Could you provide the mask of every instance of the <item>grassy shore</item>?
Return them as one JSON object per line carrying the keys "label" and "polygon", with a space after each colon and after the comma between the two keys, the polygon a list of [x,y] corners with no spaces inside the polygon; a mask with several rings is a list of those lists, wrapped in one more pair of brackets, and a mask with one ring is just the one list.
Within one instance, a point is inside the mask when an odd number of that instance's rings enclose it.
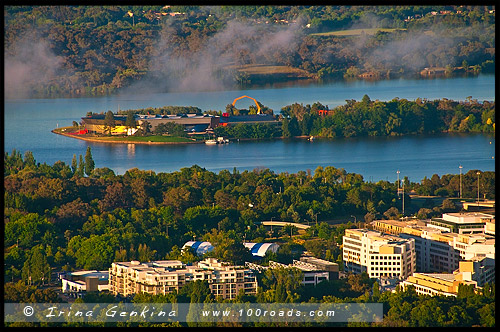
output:
{"label": "grassy shore", "polygon": [[103,137],[92,137],[93,140],[98,141],[109,141],[129,143],[134,143],[138,142],[145,143],[152,143],[150,142],[159,143],[190,143],[197,142],[193,139],[182,137],[163,136],[155,135],[156,136],[151,136],[141,137],[137,136]]}
{"label": "grassy shore", "polygon": [[76,130],[72,127],[63,127],[52,130],[52,132],[58,134],[69,137],[92,142],[111,143],[138,144],[183,144],[202,143],[204,140],[198,140],[191,138],[156,135],[143,137],[137,136],[102,136],[80,135],[70,134]]}
{"label": "grassy shore", "polygon": [[310,35],[315,36],[358,36],[362,34],[373,35],[380,31],[383,32],[393,32],[399,30],[405,30],[407,29],[385,28],[370,28],[366,29],[360,29],[340,30],[321,33],[314,33]]}

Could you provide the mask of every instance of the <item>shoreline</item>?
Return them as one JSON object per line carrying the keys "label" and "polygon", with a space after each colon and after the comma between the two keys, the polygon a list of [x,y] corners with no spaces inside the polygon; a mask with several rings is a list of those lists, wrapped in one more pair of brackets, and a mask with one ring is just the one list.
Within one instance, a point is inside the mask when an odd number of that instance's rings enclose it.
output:
{"label": "shoreline", "polygon": [[51,130],[51,132],[60,135],[68,137],[96,143],[105,143],[110,144],[108,143],[119,144],[134,144],[157,145],[167,145],[190,144],[201,144],[205,142],[203,141],[181,142],[152,142],[150,141],[146,142],[136,141],[119,141],[111,140],[97,139],[89,137],[84,137],[77,135],[68,134],[55,131],[56,130]]}
{"label": "shoreline", "polygon": [[[191,144],[203,144],[206,142],[204,141],[180,142],[152,142],[130,141],[131,142],[126,141],[106,140],[97,139],[90,137],[86,137],[59,132],[54,129],[51,132],[59,135],[82,140],[90,142],[99,143],[127,144],[134,144],[157,145],[168,145]],[[285,139],[285,137],[282,136],[278,137],[273,137],[261,139],[257,138],[238,138],[240,139],[235,138],[231,139],[232,142],[247,141],[271,140],[278,139]],[[295,136],[292,138],[299,139],[308,139],[311,137],[306,135],[307,136]]]}

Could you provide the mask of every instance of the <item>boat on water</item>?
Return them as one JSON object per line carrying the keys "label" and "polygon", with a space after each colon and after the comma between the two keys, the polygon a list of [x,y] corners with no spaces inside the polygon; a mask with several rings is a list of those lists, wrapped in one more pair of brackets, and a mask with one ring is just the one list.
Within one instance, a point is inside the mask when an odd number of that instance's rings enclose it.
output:
{"label": "boat on water", "polygon": [[205,144],[211,145],[220,144],[225,144],[229,143],[229,139],[224,139],[223,137],[219,137],[216,139],[209,139],[205,141]]}

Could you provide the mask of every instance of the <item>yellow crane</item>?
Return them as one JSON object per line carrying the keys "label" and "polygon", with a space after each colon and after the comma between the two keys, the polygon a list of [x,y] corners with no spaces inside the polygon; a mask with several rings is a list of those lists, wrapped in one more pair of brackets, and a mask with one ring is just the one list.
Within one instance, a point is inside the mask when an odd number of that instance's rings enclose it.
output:
{"label": "yellow crane", "polygon": [[243,98],[248,98],[254,101],[257,107],[257,114],[260,114],[261,113],[261,109],[256,99],[253,98],[245,95],[240,97],[239,97],[235,99],[234,100],[232,104],[234,107],[236,102],[237,101]]}

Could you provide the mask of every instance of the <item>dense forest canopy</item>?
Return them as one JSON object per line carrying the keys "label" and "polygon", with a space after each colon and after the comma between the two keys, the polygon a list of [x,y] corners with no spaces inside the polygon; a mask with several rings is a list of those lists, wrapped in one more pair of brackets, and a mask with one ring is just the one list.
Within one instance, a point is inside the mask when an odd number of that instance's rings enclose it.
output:
{"label": "dense forest canopy", "polygon": [[[241,172],[223,170],[216,174],[195,165],[173,173],[160,173],[131,169],[123,175],[115,175],[113,171],[105,167],[95,167],[89,148],[84,158],[75,156],[70,166],[61,161],[51,165],[37,163],[32,153],[28,151],[23,155],[17,151],[4,154],[4,178],[5,246],[8,278],[21,278],[24,258],[38,246],[50,251],[52,266],[70,266],[87,269],[107,269],[112,261],[138,259],[142,261],[150,259],[163,259],[194,237],[215,242],[220,236],[240,243],[243,236],[248,240],[260,242],[268,233],[258,222],[272,218],[293,222],[310,222],[316,225],[307,231],[331,243],[341,243],[342,229],[331,228],[321,222],[344,216],[348,221],[353,214],[363,216],[366,221],[382,218],[396,218],[401,215],[398,208],[402,204],[397,194],[397,184],[386,181],[374,183],[364,181],[362,176],[329,166],[292,174],[284,173],[277,174],[267,169]],[[439,216],[442,212],[457,209],[449,199],[437,206],[413,207],[408,194],[413,191],[418,194],[457,198],[460,191],[460,175],[454,174],[436,175],[415,184],[404,178],[406,193],[406,212],[424,217]],[[462,175],[463,197],[473,199],[477,194],[477,170],[471,170]],[[488,199],[495,199],[495,173],[487,171],[481,174],[480,192]],[[320,257],[335,260],[339,259],[337,246],[318,251]],[[228,256],[224,258],[234,262],[242,258]]]}
{"label": "dense forest canopy", "polygon": [[[195,165],[170,174],[132,169],[119,176],[106,167],[95,168],[89,148],[84,156],[74,157],[71,166],[59,161],[51,165],[38,163],[30,151],[4,153],[4,211],[5,215],[4,250],[5,302],[61,302],[54,290],[44,287],[54,271],[78,269],[107,270],[114,261],[177,259],[187,263],[203,259],[189,250],[181,251],[182,244],[194,238],[211,242],[217,249],[207,255],[237,264],[249,260],[249,252],[243,248],[242,241],[280,241],[278,253],[267,255],[259,264],[266,264],[269,260],[290,263],[305,249],[317,257],[343,264],[341,245],[345,229],[357,227],[351,221],[334,227],[324,221],[341,216],[364,215],[364,221],[399,218],[400,197],[396,194],[398,185],[387,181],[365,182],[363,176],[330,166],[291,174],[285,173],[277,174],[269,170],[211,172]],[[456,298],[441,296],[433,297],[417,295],[413,289],[381,293],[376,282],[365,273],[360,275],[349,274],[347,278],[322,282],[317,288],[300,285],[300,275],[290,279],[289,271],[279,269],[260,274],[258,296],[238,295],[236,302],[278,303],[321,302],[331,303],[368,302],[384,303],[384,320],[372,326],[494,326],[495,285],[487,285],[477,294],[470,288],[460,288]],[[406,210],[422,219],[458,210],[451,198],[458,197],[460,189],[460,176],[456,174],[436,175],[413,184],[405,177],[403,181],[408,192],[449,197],[437,205],[430,201],[419,209],[412,206],[410,197],[405,193]],[[202,298],[216,302],[205,281],[188,284],[178,292],[161,296],[138,294],[133,298],[134,303],[175,302],[200,302]],[[257,222],[270,218],[293,222],[307,222],[312,226],[300,237],[293,227],[275,228],[272,234]],[[462,175],[463,197],[474,199],[477,188],[476,169]],[[495,172],[482,172],[480,189],[490,200],[495,198]],[[103,303],[119,301],[111,295],[91,292],[76,302]]]}
{"label": "dense forest canopy", "polygon": [[[374,73],[376,77],[391,77],[395,75],[415,75],[426,67],[446,67],[449,74],[458,67],[463,72],[494,72],[495,54],[495,18],[493,6],[5,6],[4,11],[5,29],[6,97],[44,97],[98,95],[111,93],[133,86],[135,91],[207,90],[229,88],[252,82],[252,76],[237,68],[250,65],[278,65],[300,69],[317,78],[338,77],[354,77],[365,72]],[[365,29],[361,33],[346,34],[329,32]]]}
{"label": "dense forest canopy", "polygon": [[[317,137],[331,138],[363,136],[393,136],[413,134],[433,134],[443,132],[454,132],[469,133],[476,132],[495,133],[495,103],[486,101],[482,102],[468,98],[466,102],[461,102],[445,99],[431,101],[419,98],[413,101],[397,98],[386,102],[377,100],[373,101],[366,94],[361,101],[351,100],[346,100],[346,104],[338,106],[331,110],[326,106],[318,102],[304,105],[296,103],[282,107],[279,117],[283,120],[280,127],[267,124],[253,125],[240,124],[228,127],[218,127],[214,130],[218,135],[233,138],[256,138],[289,137],[309,135]],[[318,111],[329,111],[326,115]]]}

